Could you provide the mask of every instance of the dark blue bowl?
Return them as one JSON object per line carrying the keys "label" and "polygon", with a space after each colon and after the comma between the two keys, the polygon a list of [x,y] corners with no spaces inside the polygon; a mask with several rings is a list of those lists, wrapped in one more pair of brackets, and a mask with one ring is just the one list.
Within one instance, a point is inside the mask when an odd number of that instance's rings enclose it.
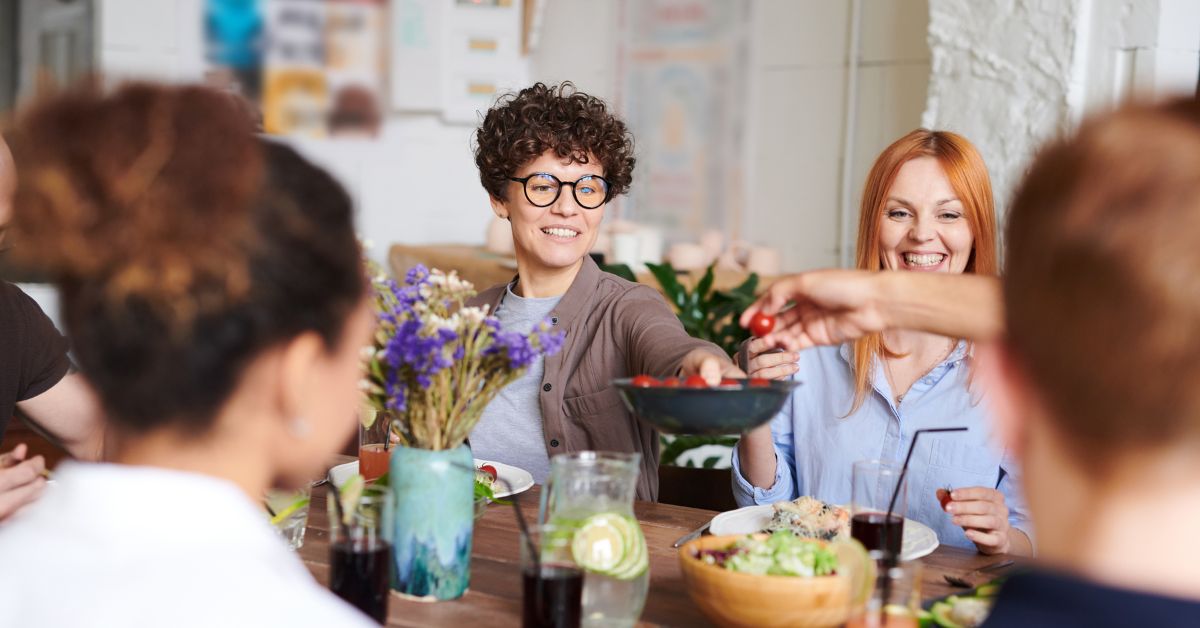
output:
{"label": "dark blue bowl", "polygon": [[721,435],[744,433],[769,421],[781,410],[789,395],[801,383],[794,381],[770,381],[767,385],[751,386],[746,379],[735,384],[704,388],[668,387],[639,387],[632,385],[632,378],[621,378],[613,381],[630,411],[640,419],[651,424],[660,432],[672,434]]}

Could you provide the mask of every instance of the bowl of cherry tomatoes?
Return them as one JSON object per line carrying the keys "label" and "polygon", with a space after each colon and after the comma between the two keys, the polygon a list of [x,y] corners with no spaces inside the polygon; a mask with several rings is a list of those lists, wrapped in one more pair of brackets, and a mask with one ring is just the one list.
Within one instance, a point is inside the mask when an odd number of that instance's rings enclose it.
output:
{"label": "bowl of cherry tomatoes", "polygon": [[634,377],[617,379],[613,382],[631,412],[640,419],[651,424],[659,431],[671,434],[725,435],[746,432],[768,421],[780,411],[792,391],[801,382],[758,379],[724,379],[718,386],[709,386],[701,376],[656,378],[645,374]]}

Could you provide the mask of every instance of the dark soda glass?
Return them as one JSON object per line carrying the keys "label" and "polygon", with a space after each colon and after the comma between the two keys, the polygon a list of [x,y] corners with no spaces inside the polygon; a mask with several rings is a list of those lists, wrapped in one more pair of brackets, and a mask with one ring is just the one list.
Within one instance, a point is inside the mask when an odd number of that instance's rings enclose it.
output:
{"label": "dark soda glass", "polygon": [[885,513],[879,512],[862,512],[854,515],[851,519],[851,536],[860,542],[868,550],[883,550],[899,557],[902,547],[903,525],[904,519],[895,513],[890,516],[889,525],[885,525]]}
{"label": "dark soda glass", "polygon": [[331,545],[330,590],[381,624],[386,623],[390,582],[391,546],[387,542],[379,541],[364,548],[360,543],[356,546],[345,542]]}
{"label": "dark soda glass", "polygon": [[542,565],[540,575],[532,568],[523,570],[523,628],[578,628],[581,624],[581,602],[584,576],[582,571],[576,567],[552,565]]}

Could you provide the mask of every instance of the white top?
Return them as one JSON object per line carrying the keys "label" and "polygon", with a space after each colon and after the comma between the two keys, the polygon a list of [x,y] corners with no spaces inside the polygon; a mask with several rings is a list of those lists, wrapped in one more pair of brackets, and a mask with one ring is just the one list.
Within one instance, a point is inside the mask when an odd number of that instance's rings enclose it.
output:
{"label": "white top", "polygon": [[263,511],[232,483],[204,475],[127,465],[65,463],[39,501],[0,527],[0,626],[159,628],[163,626],[220,628],[276,626],[302,627],[375,626],[368,618],[319,585],[270,526]]}

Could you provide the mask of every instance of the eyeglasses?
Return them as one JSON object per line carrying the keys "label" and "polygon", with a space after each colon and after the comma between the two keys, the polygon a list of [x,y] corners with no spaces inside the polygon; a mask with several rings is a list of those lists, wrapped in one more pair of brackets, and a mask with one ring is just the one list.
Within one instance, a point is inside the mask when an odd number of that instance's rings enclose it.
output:
{"label": "eyeglasses", "polygon": [[597,209],[609,200],[610,185],[607,180],[597,175],[586,175],[573,182],[563,182],[550,173],[535,173],[523,178],[509,177],[509,180],[523,184],[525,196],[530,203],[538,207],[548,207],[557,201],[564,185],[571,185],[575,201],[584,209]]}

